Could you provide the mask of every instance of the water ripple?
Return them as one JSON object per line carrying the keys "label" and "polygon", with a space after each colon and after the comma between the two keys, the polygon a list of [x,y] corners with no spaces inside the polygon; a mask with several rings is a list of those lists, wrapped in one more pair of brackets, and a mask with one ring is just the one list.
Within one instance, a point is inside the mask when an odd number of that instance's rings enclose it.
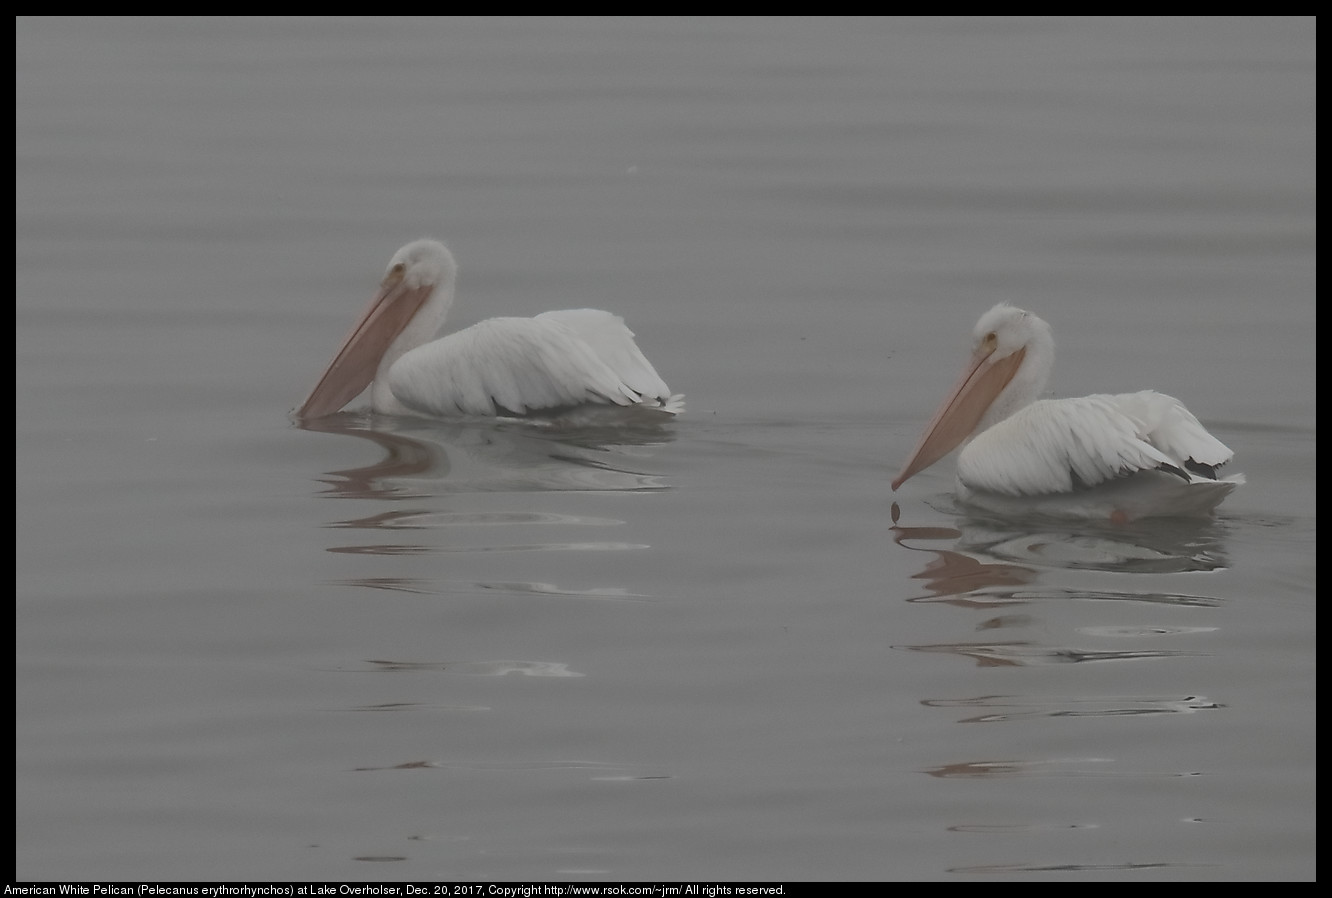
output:
{"label": "water ripple", "polygon": [[569,670],[567,663],[557,662],[524,661],[444,662],[417,662],[369,659],[366,663],[373,665],[373,669],[380,672],[416,672],[423,671],[446,672],[474,676],[501,676],[512,673],[536,677],[582,677],[586,675]]}
{"label": "water ripple", "polygon": [[1203,654],[1196,652],[1153,650],[1125,651],[1107,651],[1046,646],[1027,642],[1008,642],[1004,643],[961,643],[909,646],[898,646],[912,651],[950,653],[974,659],[979,666],[1032,666],[1054,664],[1119,661],[1192,656]]}
{"label": "water ripple", "polygon": [[498,525],[560,524],[594,526],[608,526],[623,525],[624,521],[617,519],[565,514],[532,512],[433,512],[424,511],[391,511],[356,519],[334,522],[325,526],[331,528],[387,530],[415,530],[460,525],[475,526]]}
{"label": "water ripple", "polygon": [[335,554],[402,556],[433,554],[458,554],[480,552],[610,551],[650,549],[649,544],[607,541],[586,542],[514,544],[481,546],[453,546],[449,547],[396,544],[357,546],[330,547],[326,551]]}
{"label": "water ripple", "polygon": [[1220,709],[1222,705],[1200,696],[1070,698],[1066,697],[1054,697],[1047,699],[1001,695],[989,695],[965,699],[927,699],[920,702],[927,707],[974,709],[996,709],[990,712],[960,719],[960,723],[986,723],[1038,718],[1114,717],[1171,714],[1191,714],[1199,711]]}
{"label": "water ripple", "polygon": [[422,595],[456,595],[462,593],[496,592],[517,595],[530,595],[630,602],[649,601],[648,597],[620,587],[600,587],[578,588],[562,586],[548,582],[526,581],[478,581],[470,582],[436,581],[408,578],[379,577],[375,578],[360,578],[332,581],[336,585],[400,592]]}

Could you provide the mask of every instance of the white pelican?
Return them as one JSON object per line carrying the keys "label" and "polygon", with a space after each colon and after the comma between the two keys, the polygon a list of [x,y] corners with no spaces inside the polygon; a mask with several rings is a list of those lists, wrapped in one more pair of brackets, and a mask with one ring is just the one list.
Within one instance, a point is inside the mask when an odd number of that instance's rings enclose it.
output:
{"label": "white pelican", "polygon": [[1218,480],[1217,469],[1233,457],[1232,451],[1210,434],[1179,400],[1154,391],[1064,399],[1037,399],[1045,390],[1054,361],[1054,344],[1049,324],[1033,314],[1002,303],[984,314],[975,326],[972,360],[936,412],[891,488],[895,489],[963,443],[957,462],[957,493],[961,502],[1006,515],[1039,514],[1058,517],[1106,519],[1119,523],[1145,517],[1201,516],[1210,513],[1244,478],[1240,475]]}
{"label": "white pelican", "polygon": [[532,318],[493,318],[433,341],[453,302],[457,264],[441,242],[422,238],[396,251],[377,293],[306,400],[294,413],[301,418],[316,418],[336,412],[371,385],[372,409],[379,413],[436,416],[516,416],[593,405],[651,408],[671,415],[683,409],[682,396],[673,395],[635,343],[621,317],[595,309],[551,311]]}

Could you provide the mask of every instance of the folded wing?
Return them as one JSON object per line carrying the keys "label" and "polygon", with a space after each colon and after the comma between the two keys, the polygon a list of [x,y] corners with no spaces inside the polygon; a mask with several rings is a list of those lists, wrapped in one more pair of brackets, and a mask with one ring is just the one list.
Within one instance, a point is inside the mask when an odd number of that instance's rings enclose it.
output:
{"label": "folded wing", "polygon": [[390,369],[388,380],[393,395],[408,408],[425,415],[521,415],[589,403],[628,406],[670,395],[664,383],[633,342],[632,334],[618,317],[595,309],[546,313],[535,318],[494,318],[419,347],[403,355]]}
{"label": "folded wing", "polygon": [[1216,469],[1232,457],[1231,451],[1203,428],[1199,421],[1177,399],[1154,391],[1034,402],[980,434],[963,449],[958,462],[958,479],[969,489],[1011,496],[1033,496],[1073,492],[1146,471],[1161,471],[1186,482],[1216,480]]}

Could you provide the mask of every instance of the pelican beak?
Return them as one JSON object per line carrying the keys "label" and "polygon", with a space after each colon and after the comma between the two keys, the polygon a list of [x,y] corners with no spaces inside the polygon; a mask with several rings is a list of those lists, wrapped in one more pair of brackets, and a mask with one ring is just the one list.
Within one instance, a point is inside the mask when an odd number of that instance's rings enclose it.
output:
{"label": "pelican beak", "polygon": [[316,418],[335,413],[358,395],[373,381],[380,361],[392,343],[412,319],[433,290],[433,285],[409,286],[404,282],[402,268],[396,265],[385,277],[371,303],[358,320],[312,391],[295,413],[299,419]]}
{"label": "pelican beak", "polygon": [[968,365],[927,426],[920,440],[891,486],[894,492],[908,479],[945,456],[973,433],[986,411],[1015,375],[1025,356],[1025,348],[998,360],[993,359],[995,348],[992,334],[973,354]]}

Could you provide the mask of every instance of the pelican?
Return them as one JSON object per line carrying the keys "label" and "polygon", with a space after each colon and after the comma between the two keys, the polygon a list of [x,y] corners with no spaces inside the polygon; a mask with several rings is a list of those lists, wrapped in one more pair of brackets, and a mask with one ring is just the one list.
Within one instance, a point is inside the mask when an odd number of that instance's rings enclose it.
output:
{"label": "pelican", "polygon": [[971,360],[928,424],[924,433],[892,485],[893,490],[962,444],[957,462],[956,491],[961,502],[1003,515],[1037,514],[1063,518],[1106,519],[1119,524],[1145,517],[1207,516],[1244,479],[1241,474],[1219,480],[1217,470],[1232,459],[1233,451],[1211,435],[1178,399],[1153,391],[1063,399],[1042,399],[1053,366],[1054,343],[1049,324],[1032,313],[1001,303],[984,314],[974,328]]}
{"label": "pelican", "polygon": [[535,413],[555,413],[586,405],[646,408],[673,415],[683,409],[682,396],[672,395],[619,316],[595,309],[554,310],[531,318],[493,318],[435,340],[452,304],[457,267],[451,252],[439,241],[424,238],[405,245],[394,254],[377,293],[295,415],[309,420],[337,412],[370,385],[373,411],[394,415],[519,417]]}

